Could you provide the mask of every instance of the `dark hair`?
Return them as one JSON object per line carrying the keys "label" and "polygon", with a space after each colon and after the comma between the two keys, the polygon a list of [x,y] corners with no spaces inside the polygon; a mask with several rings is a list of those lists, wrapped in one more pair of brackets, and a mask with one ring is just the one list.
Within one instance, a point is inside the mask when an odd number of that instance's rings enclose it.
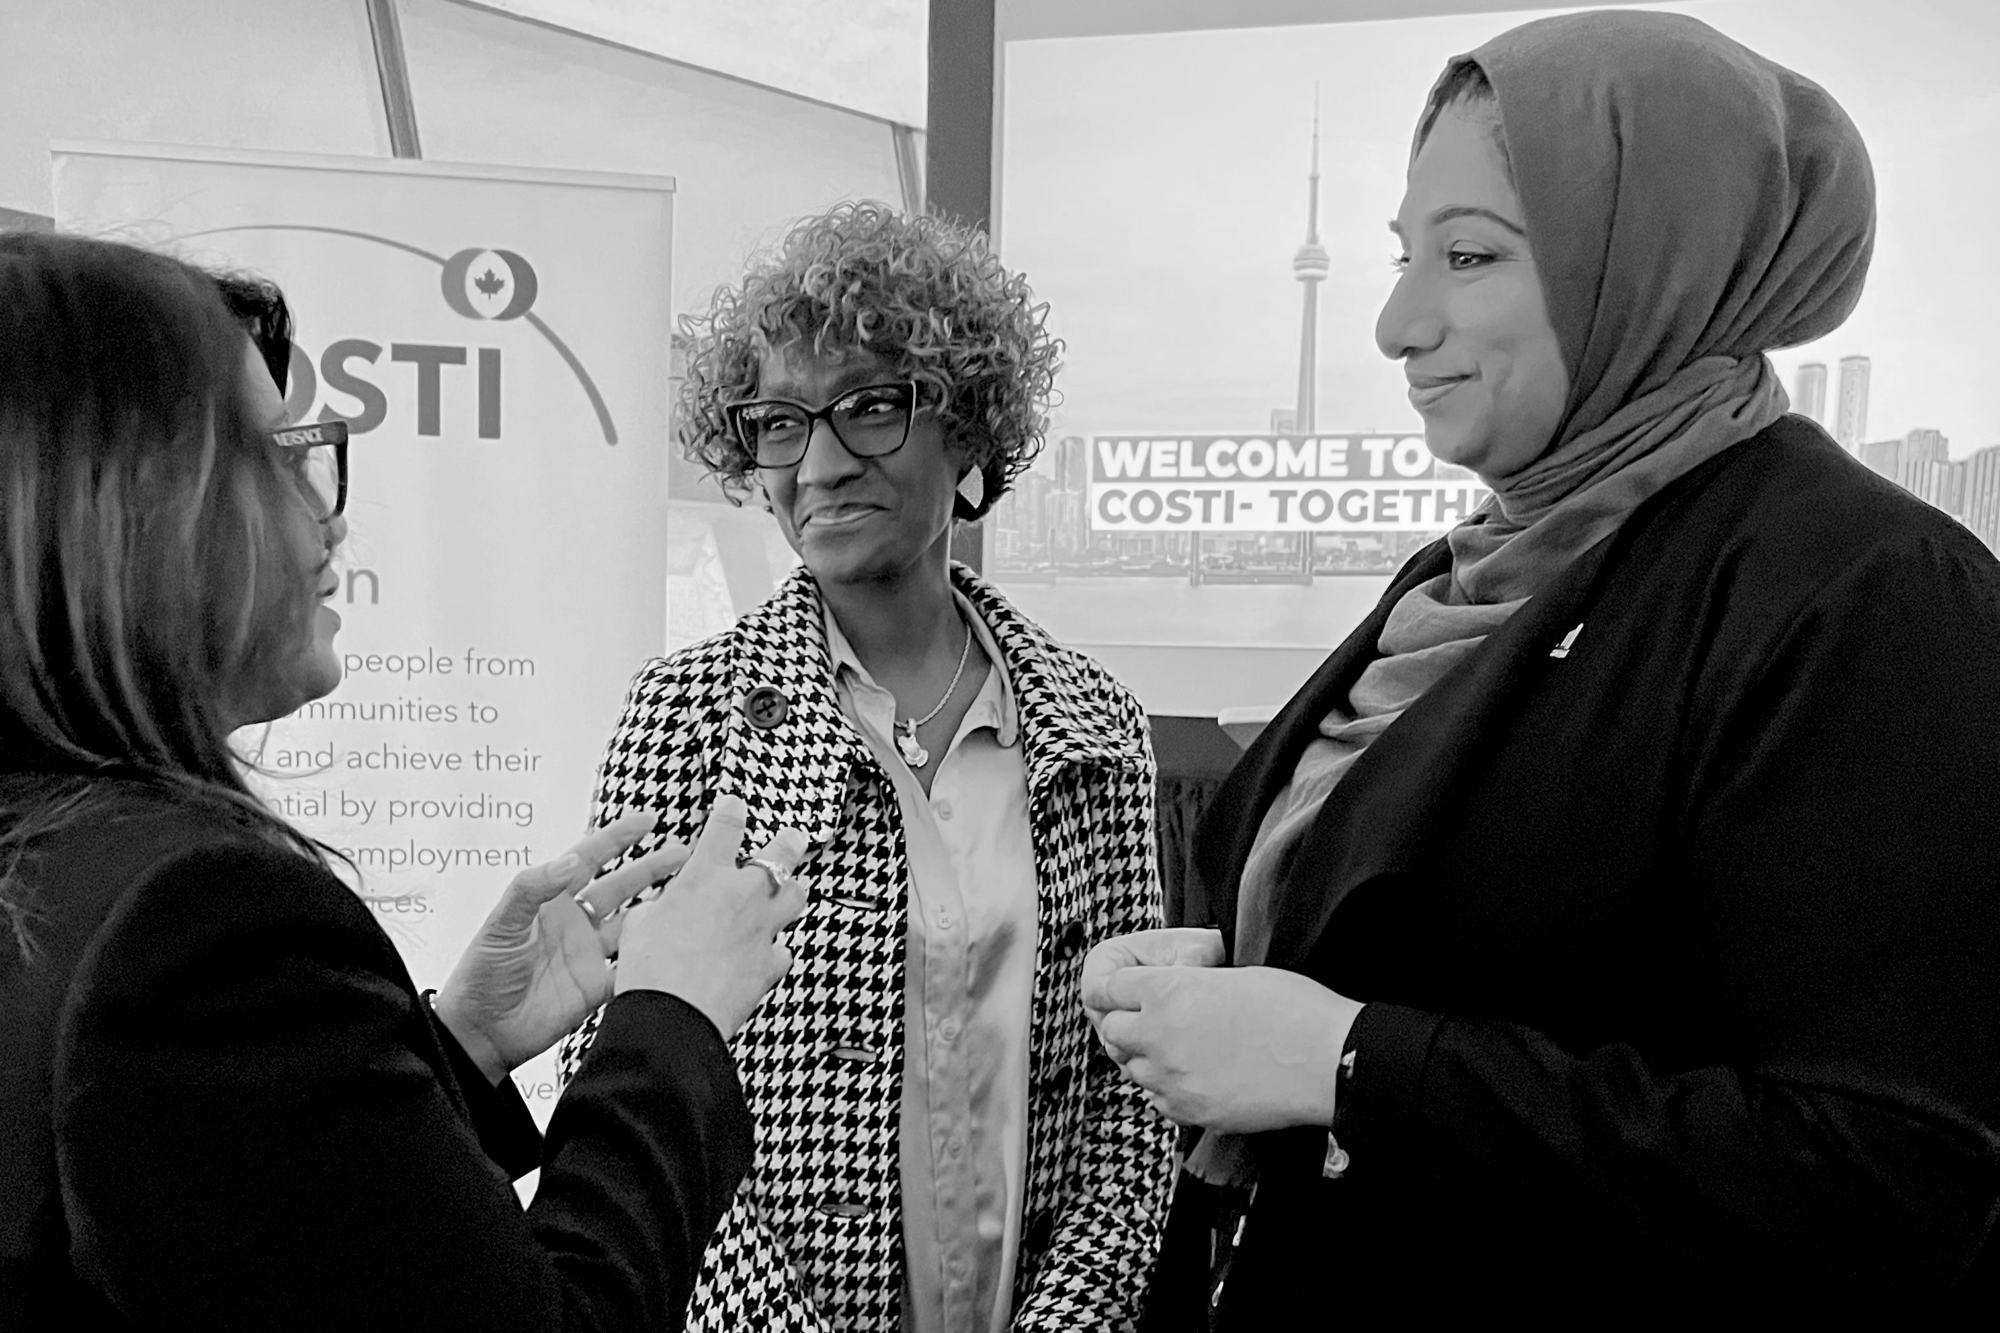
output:
{"label": "dark hair", "polygon": [[281,289],[273,282],[254,274],[238,272],[219,272],[212,275],[226,307],[248,331],[275,383],[281,396],[287,392],[294,327],[292,316]]}
{"label": "dark hair", "polygon": [[30,910],[18,871],[29,842],[85,817],[79,799],[94,777],[136,777],[203,800],[265,835],[311,855],[313,845],[266,810],[250,791],[228,739],[234,691],[303,632],[316,570],[274,532],[291,506],[309,513],[295,470],[252,418],[243,386],[243,328],[213,275],[173,259],[123,245],[68,235],[0,233],[0,772],[58,775],[0,814],[0,907],[25,953]]}
{"label": "dark hair", "polygon": [[1483,68],[1472,57],[1461,57],[1450,66],[1433,90],[1419,123],[1411,153],[1412,160],[1420,153],[1437,121],[1446,110],[1455,106],[1491,106],[1490,133],[1498,153],[1503,172],[1510,185],[1515,184],[1511,157],[1499,111],[1497,94]]}
{"label": "dark hair", "polygon": [[1040,451],[1062,345],[1046,328],[1047,305],[1036,302],[1023,276],[1003,268],[978,230],[932,215],[907,216],[878,202],[845,203],[797,225],[772,255],[754,264],[740,285],[718,289],[706,315],[683,321],[692,345],[678,401],[678,437],[689,458],[705,465],[734,499],[749,493],[756,463],[727,425],[724,405],[755,393],[762,354],[790,342],[803,341],[817,352],[854,350],[875,353],[926,393],[947,433],[981,471],[986,493],[975,508],[958,499],[958,517],[971,521],[986,514]]}

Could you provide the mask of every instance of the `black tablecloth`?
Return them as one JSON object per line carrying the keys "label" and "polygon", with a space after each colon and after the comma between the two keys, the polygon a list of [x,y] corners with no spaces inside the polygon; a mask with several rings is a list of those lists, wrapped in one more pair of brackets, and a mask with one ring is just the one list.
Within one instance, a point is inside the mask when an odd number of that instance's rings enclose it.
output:
{"label": "black tablecloth", "polygon": [[1210,925],[1207,905],[1189,885],[1186,872],[1200,815],[1242,752],[1234,741],[1217,726],[1213,717],[1153,716],[1149,718],[1158,768],[1156,803],[1156,832],[1167,925]]}

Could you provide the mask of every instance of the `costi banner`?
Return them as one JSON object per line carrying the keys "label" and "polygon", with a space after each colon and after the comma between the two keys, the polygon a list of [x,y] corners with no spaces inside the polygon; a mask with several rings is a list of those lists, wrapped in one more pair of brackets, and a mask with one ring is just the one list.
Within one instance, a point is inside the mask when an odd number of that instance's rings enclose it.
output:
{"label": "costi banner", "polygon": [[[350,422],[349,540],[336,565],[345,681],[333,695],[270,727],[244,731],[238,742],[277,777],[261,784],[277,811],[353,860],[360,892],[396,939],[419,986],[437,986],[512,875],[561,853],[585,828],[594,770],[632,672],[665,644],[667,382],[673,181],[661,178],[94,143],[59,143],[52,151],[58,225],[164,249],[198,264],[255,271],[282,286],[298,323],[287,404],[291,420]],[[551,1098],[544,1064],[516,1077],[544,1112]]]}
{"label": "costi banner", "polygon": [[1370,531],[1437,532],[1466,519],[1491,493],[1469,472],[1436,464],[1420,436],[1348,434],[1303,437],[1100,435],[1091,438],[1090,526],[1098,531]]}

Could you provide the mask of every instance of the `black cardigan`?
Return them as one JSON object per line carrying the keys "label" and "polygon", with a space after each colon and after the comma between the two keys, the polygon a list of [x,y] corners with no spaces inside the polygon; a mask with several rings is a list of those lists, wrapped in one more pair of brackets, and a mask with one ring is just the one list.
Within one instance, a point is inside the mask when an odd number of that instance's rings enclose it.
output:
{"label": "black cardigan", "polygon": [[[1347,1044],[1356,1062],[1339,1095],[1337,1135],[1353,1161],[1344,1180],[1323,1181],[1324,1129],[1261,1136],[1261,1183],[1220,1301],[1221,1327],[1265,1330],[1364,1301],[1395,1300],[1405,1312],[1455,1305],[1623,1320],[1641,1309],[1725,1291],[1842,1299],[1859,1292],[1995,1291],[1993,1230],[2000,1189],[2000,564],[1961,526],[1862,468],[1808,422],[1790,416],[1667,488],[1530,602],[1369,748],[1325,803],[1278,898],[1270,960],[1366,1004]],[[1441,542],[1412,559],[1372,613],[1259,738],[1205,817],[1194,870],[1232,937],[1237,880],[1261,818],[1323,716],[1357,678],[1402,591],[1449,567]]]}
{"label": "black cardigan", "polygon": [[[678,1328],[706,1241],[751,1161],[751,1128],[729,1053],[712,1025],[684,1001],[653,992],[615,999],[588,1061],[557,1107],[544,1145],[510,1079],[491,1088],[419,997],[390,940],[363,902],[325,869],[252,837],[225,819],[131,783],[102,789],[90,827],[62,834],[33,862],[36,958],[26,964],[8,939],[0,960],[0,1327],[380,1328],[506,1330]],[[525,1216],[509,1180],[539,1166],[543,1175]],[[23,796],[38,778],[4,780],[7,796]]]}

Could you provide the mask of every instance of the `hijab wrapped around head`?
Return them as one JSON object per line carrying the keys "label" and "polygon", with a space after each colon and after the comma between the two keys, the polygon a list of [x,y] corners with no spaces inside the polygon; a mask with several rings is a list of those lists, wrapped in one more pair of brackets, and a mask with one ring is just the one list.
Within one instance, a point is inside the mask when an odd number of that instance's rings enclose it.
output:
{"label": "hijab wrapped around head", "polygon": [[[1450,62],[1431,94],[1433,104],[1461,64],[1476,63],[1494,90],[1507,155],[1571,390],[1550,446],[1521,472],[1494,481],[1494,502],[1448,535],[1452,570],[1409,590],[1390,612],[1373,659],[1302,755],[1291,781],[1269,806],[1238,885],[1235,964],[1256,965],[1268,954],[1273,901],[1326,797],[1365,747],[1533,595],[1664,486],[1776,421],[1789,404],[1765,351],[1817,339],[1837,327],[1857,304],[1873,246],[1875,189],[1866,150],[1851,120],[1821,87],[1688,17],[1640,11],[1592,11],[1529,22]],[[1203,1179],[1241,1182],[1248,1163],[1240,1140],[1210,1132],[1188,1164]]]}
{"label": "hijab wrapped around head", "polygon": [[1596,11],[1538,20],[1510,30],[1447,66],[1476,63],[1491,85],[1550,320],[1571,380],[1567,407],[1549,448],[1524,471],[1497,481],[1494,513],[1453,535],[1459,590],[1466,601],[1488,603],[1524,596],[1671,480],[1771,424],[1788,405],[1765,351],[1810,341],[1838,328],[1859,300],[1874,241],[1874,183],[1866,149],[1848,116],[1822,88],[1689,17],[1637,11]]}

